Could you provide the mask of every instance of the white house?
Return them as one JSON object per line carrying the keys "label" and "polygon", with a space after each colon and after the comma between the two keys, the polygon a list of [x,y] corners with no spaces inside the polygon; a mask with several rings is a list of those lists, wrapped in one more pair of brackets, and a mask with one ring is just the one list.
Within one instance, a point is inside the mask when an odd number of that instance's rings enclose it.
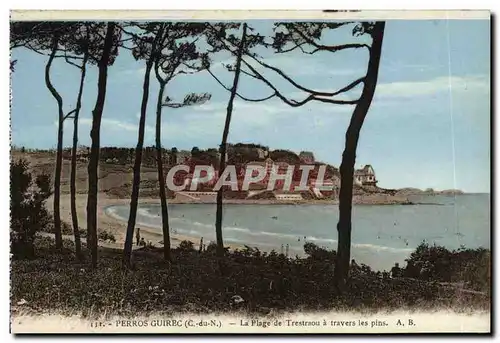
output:
{"label": "white house", "polygon": [[373,167],[370,165],[365,165],[363,168],[355,170],[354,177],[354,183],[360,185],[369,185],[374,186],[376,185],[378,181],[376,179],[375,173]]}

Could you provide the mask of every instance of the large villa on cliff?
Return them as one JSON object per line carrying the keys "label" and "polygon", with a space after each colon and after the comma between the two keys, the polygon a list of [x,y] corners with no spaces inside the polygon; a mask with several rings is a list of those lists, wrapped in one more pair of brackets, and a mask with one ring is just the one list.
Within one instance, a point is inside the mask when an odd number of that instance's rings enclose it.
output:
{"label": "large villa on cliff", "polygon": [[375,173],[373,167],[370,165],[365,165],[363,168],[355,170],[354,175],[354,182],[356,185],[363,186],[374,186],[376,185],[378,181],[376,179]]}

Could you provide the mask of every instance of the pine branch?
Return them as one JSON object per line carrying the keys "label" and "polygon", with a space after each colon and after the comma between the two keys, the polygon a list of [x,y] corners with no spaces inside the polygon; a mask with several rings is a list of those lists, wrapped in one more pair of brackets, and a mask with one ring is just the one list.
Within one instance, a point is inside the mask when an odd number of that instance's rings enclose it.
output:
{"label": "pine branch", "polygon": [[[275,95],[276,97],[276,93],[271,94],[271,95],[264,98],[258,99],[253,99],[245,97],[236,92],[236,96],[245,101],[252,102],[260,102],[265,101],[274,97]],[[231,89],[225,85],[207,68],[208,73],[225,89],[230,92],[231,92]]]}
{"label": "pine branch", "polygon": [[211,94],[207,93],[195,94],[197,93],[191,93],[187,95],[186,95],[182,103],[170,103],[170,98],[167,97],[162,105],[162,106],[167,107],[174,108],[178,108],[196,105],[200,105],[203,104],[211,99]]}
{"label": "pine branch", "polygon": [[250,57],[262,66],[268,69],[272,70],[289,82],[295,87],[300,90],[319,96],[327,96],[332,97],[348,91],[350,90],[365,80],[365,77],[360,78],[352,82],[347,86],[337,91],[333,92],[322,92],[313,90],[305,87],[299,84],[294,80],[279,69],[266,63],[261,61],[250,54],[246,53],[246,55]]}
{"label": "pine branch", "polygon": [[242,59],[242,60],[250,70],[272,89],[274,90],[276,96],[277,96],[283,101],[289,105],[293,107],[298,107],[303,105],[313,100],[335,104],[344,105],[352,105],[357,104],[360,100],[339,100],[319,98],[315,95],[311,94],[302,101],[297,101],[287,98],[282,94],[279,91],[276,87],[246,61]]}
{"label": "pine branch", "polygon": [[[244,59],[242,61],[260,80],[265,82],[275,93],[274,95],[279,97],[283,101],[289,105],[295,107],[301,106],[312,100],[342,105],[350,105],[357,104],[360,100],[340,100],[320,98],[318,96],[327,96],[332,97],[348,91],[364,81],[364,77],[354,81],[345,87],[335,92],[321,92],[312,90],[302,86],[289,77],[280,70],[261,61],[246,51],[245,54],[253,59],[266,68],[273,70],[279,74],[297,88],[311,94],[311,95],[301,101],[290,100],[281,94],[277,88],[273,86],[271,82],[270,82]],[[224,47],[234,55],[236,54],[221,38],[220,40]]]}
{"label": "pine branch", "polygon": [[71,115],[76,112],[76,109],[74,109],[68,113],[63,117],[63,121],[69,118],[72,118]]}
{"label": "pine branch", "polygon": [[319,51],[325,50],[327,51],[334,52],[346,49],[357,48],[366,48],[370,49],[370,46],[366,44],[349,44],[337,45],[329,46],[316,43],[316,42],[305,35],[302,31],[298,29],[294,26],[291,26],[292,30],[299,34],[304,41],[313,46],[316,48],[311,52],[305,52],[309,54],[313,54]]}

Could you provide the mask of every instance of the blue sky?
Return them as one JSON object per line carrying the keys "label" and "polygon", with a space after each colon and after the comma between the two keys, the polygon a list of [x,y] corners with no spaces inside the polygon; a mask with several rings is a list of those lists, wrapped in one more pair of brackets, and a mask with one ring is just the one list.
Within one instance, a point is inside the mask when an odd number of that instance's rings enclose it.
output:
{"label": "blue sky", "polygon": [[[386,25],[378,84],[374,100],[365,121],[358,147],[356,167],[366,164],[373,165],[381,187],[458,188],[470,192],[489,192],[490,184],[490,22],[486,20],[454,20],[404,21],[390,20]],[[229,138],[230,142],[253,142],[284,149],[313,151],[317,159],[338,166],[341,160],[345,133],[353,107],[349,106],[314,103],[298,108],[292,108],[276,99],[256,104],[236,100]],[[47,58],[19,48],[11,54],[18,62],[12,77],[12,144],[19,146],[46,148],[56,147],[57,106],[44,83],[44,68]],[[163,112],[163,146],[183,149],[216,147],[220,142],[229,94],[216,83],[207,72],[178,77],[167,86],[167,95],[179,101],[187,92],[212,92],[212,99],[204,105],[180,109],[165,108]],[[136,61],[124,49],[109,71],[107,94],[101,132],[101,145],[106,146],[136,146],[138,118],[142,93],[144,62]],[[320,90],[336,90],[364,75],[368,55],[362,50],[306,55],[299,53],[281,54],[259,51],[267,63],[278,67],[305,86]],[[71,110],[75,106],[79,75],[78,69],[57,60],[53,66],[53,82],[63,96],[65,111]],[[89,70],[84,94],[80,125],[80,144],[89,145],[91,114],[96,96],[97,70],[93,65]],[[153,76],[147,116],[145,145],[154,145],[155,107],[158,86]],[[248,97],[268,96],[271,92],[266,86],[244,76],[239,92]],[[228,86],[233,76],[223,68],[220,62],[232,63],[231,55],[216,55],[213,70]],[[270,74],[266,73],[285,94],[301,100],[305,95]],[[332,44],[355,41],[348,30],[341,31],[326,37]],[[268,32],[271,21],[252,21],[250,25],[260,32]],[[72,128],[68,121],[64,141],[67,146],[71,145]],[[360,94],[357,88],[345,96],[354,99]]]}

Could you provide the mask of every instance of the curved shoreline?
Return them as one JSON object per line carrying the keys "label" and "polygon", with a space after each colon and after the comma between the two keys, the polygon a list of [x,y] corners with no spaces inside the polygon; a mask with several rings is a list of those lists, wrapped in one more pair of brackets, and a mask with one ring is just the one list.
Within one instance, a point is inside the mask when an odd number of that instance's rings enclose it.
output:
{"label": "curved shoreline", "polygon": [[[223,199],[223,204],[254,205],[334,205],[339,205],[339,200],[322,199],[302,200],[287,200],[265,199]],[[380,194],[375,195],[353,196],[353,205],[416,205],[420,203],[411,202],[406,196],[391,196]],[[216,201],[181,200],[175,199],[168,199],[168,204],[216,204]],[[140,203],[159,203],[159,199],[145,198],[139,198]]]}
{"label": "curved shoreline", "polygon": [[[122,198],[110,197],[105,193],[102,192],[98,194],[98,206],[97,210],[98,224],[98,230],[105,230],[114,235],[116,240],[116,243],[106,243],[105,246],[111,246],[122,250],[126,235],[127,221],[122,218],[117,218],[107,213],[107,208],[118,205],[129,205],[130,198]],[[297,201],[255,200],[225,199],[223,204],[230,205],[278,205],[297,206],[320,205],[338,205],[338,201],[328,200],[318,200],[295,202]],[[357,202],[353,201],[354,205],[417,205],[411,202],[405,197],[388,197],[395,202],[387,202],[387,197],[373,196],[369,197],[363,196],[354,196]],[[161,227],[153,226],[142,223],[137,223],[136,226],[141,228],[141,235],[146,241],[150,241],[155,246],[162,247],[161,242],[163,238]],[[77,194],[76,199],[76,203],[79,225],[80,228],[86,228],[86,212],[87,194]],[[61,220],[71,224],[70,198],[69,194],[61,194]],[[170,233],[171,243],[173,247],[178,245],[181,241],[186,240],[192,241],[198,247],[200,238],[187,235]],[[169,198],[168,203],[178,205],[184,204],[189,205],[198,204],[215,205],[215,202],[187,201],[178,201]],[[160,205],[160,200],[155,198],[139,198],[139,204]],[[52,212],[53,197],[50,197],[47,202],[46,207]],[[230,247],[239,247],[244,246],[241,244],[229,244]],[[360,203],[360,198],[365,200]]]}
{"label": "curved shoreline", "polygon": [[[111,248],[122,249],[125,241],[127,225],[126,220],[119,219],[105,212],[108,207],[119,205],[129,205],[130,199],[109,198],[106,194],[102,192],[98,194],[97,219],[98,230],[105,230],[114,235],[116,240],[116,243],[99,242],[99,245]],[[141,228],[141,236],[148,242],[149,240],[154,247],[163,247],[163,234],[160,228],[142,223],[138,225],[135,226]],[[87,194],[77,194],[76,199],[76,204],[79,227],[82,229],[86,228],[87,222],[86,214]],[[70,205],[70,196],[67,194],[61,194],[60,208],[61,220],[67,223],[72,223]],[[182,240],[188,240],[194,243],[195,247],[199,247],[200,238],[187,235],[170,233],[171,246],[176,247]],[[144,204],[149,204],[160,205],[159,199],[147,198],[139,198],[139,205]],[[53,205],[53,196],[46,201],[46,208],[52,213]],[[243,245],[237,244],[225,244],[231,249],[244,247]],[[134,243],[133,249],[138,248]]]}
{"label": "curved shoreline", "polygon": [[[106,208],[116,205],[129,205],[130,199],[109,198],[105,193],[99,193],[97,210],[98,230],[105,230],[114,235],[116,240],[116,243],[105,243],[99,242],[99,245],[119,249],[123,249],[123,245],[125,241],[127,222],[106,214]],[[151,241],[152,245],[158,247],[164,246],[158,242],[163,240],[161,229],[141,224],[141,235],[147,241]],[[77,194],[76,201],[77,214],[80,228],[86,228],[87,222],[86,214],[87,194]],[[66,194],[61,194],[61,199],[60,203],[61,209],[61,220],[71,224],[70,196]],[[176,246],[183,240],[190,240],[198,246],[197,238],[184,235],[174,234],[170,235],[172,248]],[[159,200],[151,199],[140,199],[140,204],[159,204]],[[47,200],[46,206],[52,213],[53,196]],[[133,249],[138,248],[134,243]]]}

